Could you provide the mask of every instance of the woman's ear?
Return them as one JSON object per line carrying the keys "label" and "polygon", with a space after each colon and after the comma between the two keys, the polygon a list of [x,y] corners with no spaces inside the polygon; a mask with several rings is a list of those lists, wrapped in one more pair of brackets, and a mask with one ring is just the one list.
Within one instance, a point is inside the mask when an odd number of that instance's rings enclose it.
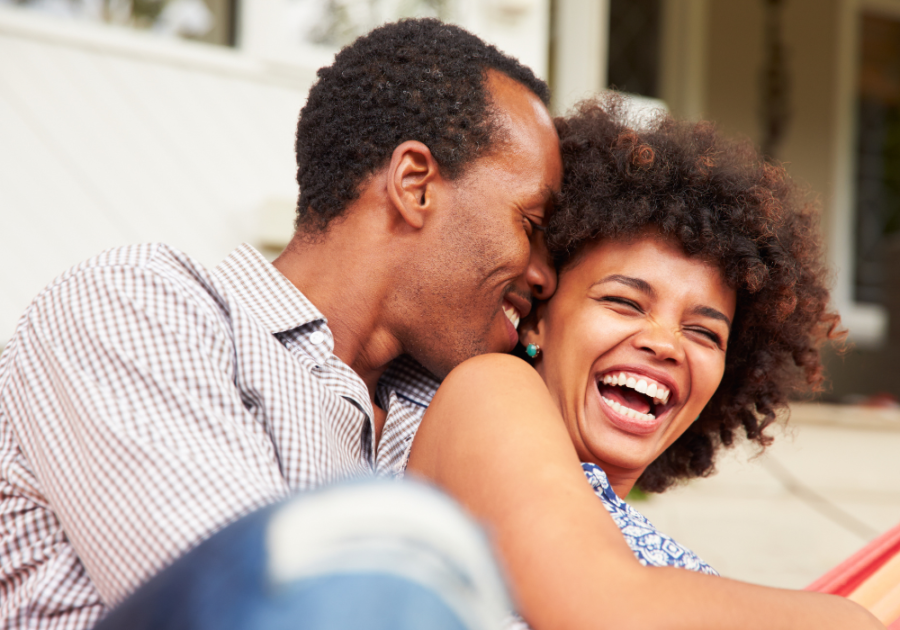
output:
{"label": "woman's ear", "polygon": [[535,344],[540,346],[543,338],[543,317],[546,307],[546,301],[539,301],[534,304],[531,312],[520,324],[518,330],[521,344],[526,347],[530,344]]}
{"label": "woman's ear", "polygon": [[387,195],[404,223],[415,229],[421,229],[429,213],[434,209],[434,186],[441,178],[438,165],[427,146],[417,141],[405,141],[396,147],[393,152],[387,175]]}

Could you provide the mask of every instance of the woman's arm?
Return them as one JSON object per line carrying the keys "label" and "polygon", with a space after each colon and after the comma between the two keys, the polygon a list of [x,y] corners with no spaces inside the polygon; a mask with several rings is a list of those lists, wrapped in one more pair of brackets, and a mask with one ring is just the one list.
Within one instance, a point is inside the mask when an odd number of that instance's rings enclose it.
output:
{"label": "woman's arm", "polygon": [[762,587],[674,568],[644,567],[638,563],[620,532],[586,480],[557,407],[537,373],[523,361],[507,355],[487,355],[464,362],[447,377],[434,399],[415,439],[407,471],[428,478],[456,498],[488,528],[509,577],[520,614],[537,630],[554,628],[723,629],[873,629],[885,627],[861,607],[840,597]]}

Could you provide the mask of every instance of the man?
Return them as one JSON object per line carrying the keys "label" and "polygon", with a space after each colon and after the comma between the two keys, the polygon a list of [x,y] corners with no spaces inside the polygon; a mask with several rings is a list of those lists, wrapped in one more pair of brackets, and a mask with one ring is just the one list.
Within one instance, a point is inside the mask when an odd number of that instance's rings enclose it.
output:
{"label": "man", "polygon": [[342,51],[331,67],[322,69],[300,117],[297,135],[299,207],[296,237],[272,266],[248,245],[238,248],[212,272],[163,244],[113,249],[70,270],[39,294],[22,319],[0,362],[0,626],[85,628],[185,551],[238,517],[297,492],[361,474],[391,475],[402,470],[410,441],[440,378],[460,362],[479,353],[513,349],[518,320],[529,312],[531,296],[547,298],[556,288],[540,235],[562,176],[558,142],[547,108],[547,87],[526,68],[461,29],[428,19],[383,26]]}

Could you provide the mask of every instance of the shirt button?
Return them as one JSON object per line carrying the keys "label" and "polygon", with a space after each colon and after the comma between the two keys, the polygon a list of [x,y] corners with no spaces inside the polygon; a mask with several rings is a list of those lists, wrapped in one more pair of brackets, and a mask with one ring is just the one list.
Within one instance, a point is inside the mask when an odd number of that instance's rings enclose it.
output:
{"label": "shirt button", "polygon": [[325,339],[325,334],[320,331],[315,331],[310,335],[309,339],[312,344],[317,345],[321,344]]}

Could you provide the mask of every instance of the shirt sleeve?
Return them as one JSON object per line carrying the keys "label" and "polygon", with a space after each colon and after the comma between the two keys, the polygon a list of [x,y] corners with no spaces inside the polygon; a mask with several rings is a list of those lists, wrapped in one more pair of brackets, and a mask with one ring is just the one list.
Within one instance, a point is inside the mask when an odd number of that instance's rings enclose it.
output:
{"label": "shirt sleeve", "polygon": [[108,266],[82,270],[40,294],[21,324],[11,351],[1,413],[6,415],[47,501],[105,604],[114,606],[141,583],[216,530],[244,514],[288,495],[271,439],[245,407],[235,381],[234,350],[227,308],[202,282],[189,282],[183,277],[168,277],[148,267]]}

